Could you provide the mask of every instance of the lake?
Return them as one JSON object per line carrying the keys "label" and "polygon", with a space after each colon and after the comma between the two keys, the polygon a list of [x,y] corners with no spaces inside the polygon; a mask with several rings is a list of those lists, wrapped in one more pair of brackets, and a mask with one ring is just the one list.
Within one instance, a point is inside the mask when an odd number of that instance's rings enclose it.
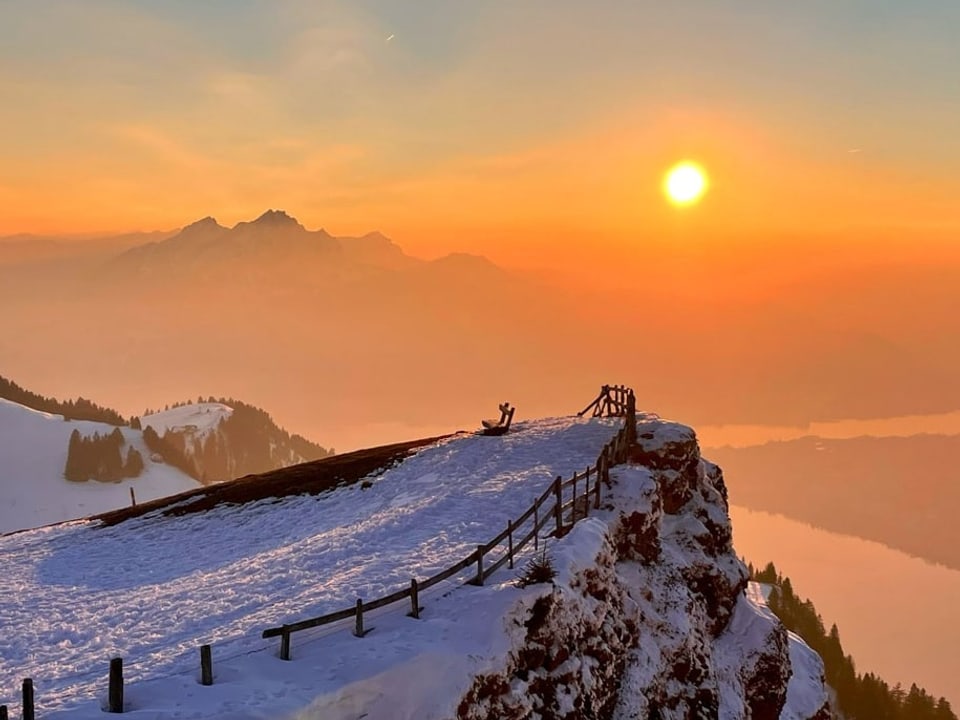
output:
{"label": "lake", "polygon": [[821,530],[788,518],[732,506],[736,552],[759,567],[772,560],[783,575],[789,576],[798,595],[812,599],[827,628],[836,622],[846,652],[854,657],[858,672],[873,672],[892,686],[899,681],[906,689],[913,681],[934,695],[947,697],[956,712],[960,705],[960,572],[932,564],[877,543]]}

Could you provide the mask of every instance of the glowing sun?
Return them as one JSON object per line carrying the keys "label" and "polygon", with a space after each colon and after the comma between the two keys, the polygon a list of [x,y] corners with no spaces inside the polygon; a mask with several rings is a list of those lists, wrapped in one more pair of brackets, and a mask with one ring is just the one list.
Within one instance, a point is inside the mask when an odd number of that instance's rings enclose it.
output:
{"label": "glowing sun", "polygon": [[689,161],[685,161],[677,164],[670,169],[665,176],[663,184],[664,191],[670,201],[676,206],[685,206],[694,204],[700,200],[708,188],[708,178],[703,168],[697,164]]}

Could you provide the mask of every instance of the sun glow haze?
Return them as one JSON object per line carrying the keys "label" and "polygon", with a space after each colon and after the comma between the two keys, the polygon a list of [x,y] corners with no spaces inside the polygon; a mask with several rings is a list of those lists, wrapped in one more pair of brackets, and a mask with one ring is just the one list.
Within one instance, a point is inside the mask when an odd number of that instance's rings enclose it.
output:
{"label": "sun glow haze", "polygon": [[708,188],[708,180],[705,171],[696,163],[685,161],[674,165],[665,176],[664,185],[664,191],[671,203],[678,206],[686,206],[694,204],[700,200]]}

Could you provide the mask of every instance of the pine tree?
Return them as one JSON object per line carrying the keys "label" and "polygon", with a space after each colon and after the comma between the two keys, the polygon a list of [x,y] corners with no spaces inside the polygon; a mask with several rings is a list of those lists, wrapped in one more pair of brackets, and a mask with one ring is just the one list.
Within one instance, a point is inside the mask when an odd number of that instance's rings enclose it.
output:
{"label": "pine tree", "polygon": [[104,482],[117,482],[121,480],[123,476],[123,461],[120,449],[121,445],[117,441],[115,436],[112,434],[103,439],[99,448],[100,453],[99,468],[97,479]]}
{"label": "pine tree", "polygon": [[74,481],[83,481],[87,479],[83,473],[83,441],[78,430],[74,429],[69,438],[67,459],[64,471],[64,476],[67,480]]}
{"label": "pine tree", "polygon": [[151,453],[162,454],[162,444],[159,436],[153,428],[152,426],[148,425],[142,430],[142,435],[144,442]]}
{"label": "pine tree", "polygon": [[126,461],[124,465],[123,472],[124,477],[131,478],[136,478],[144,471],[144,462],[142,456],[132,445],[128,450]]}
{"label": "pine tree", "polygon": [[826,633],[822,620],[811,601],[801,599],[795,594],[790,580],[779,575],[771,563],[758,573],[755,568],[753,578],[767,582],[772,576],[777,578],[767,604],[788,629],[796,632],[823,658],[827,682],[836,692],[839,707],[846,717],[857,720],[957,720],[948,701],[942,698],[938,701],[914,683],[907,692],[898,684],[891,688],[880,678],[870,673],[858,675],[852,656],[844,654],[838,629],[834,623]]}

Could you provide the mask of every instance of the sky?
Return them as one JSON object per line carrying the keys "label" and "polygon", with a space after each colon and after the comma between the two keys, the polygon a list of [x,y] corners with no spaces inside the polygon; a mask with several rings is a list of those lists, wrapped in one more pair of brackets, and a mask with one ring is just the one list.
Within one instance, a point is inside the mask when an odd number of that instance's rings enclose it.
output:
{"label": "sky", "polygon": [[[492,0],[230,1],[2,0],[0,15],[0,234],[117,232],[175,228],[211,214],[226,225],[255,217],[268,207],[284,208],[308,227],[344,234],[382,230],[413,252],[428,256],[451,249],[493,253],[498,259],[522,258],[585,237],[767,236],[787,232],[848,234],[879,228],[948,235],[960,229],[960,84],[960,5],[952,0],[810,0],[800,3],[730,0],[553,2]],[[664,202],[659,186],[666,167],[685,157],[700,162],[711,175],[711,191],[696,207],[679,210]]]}

